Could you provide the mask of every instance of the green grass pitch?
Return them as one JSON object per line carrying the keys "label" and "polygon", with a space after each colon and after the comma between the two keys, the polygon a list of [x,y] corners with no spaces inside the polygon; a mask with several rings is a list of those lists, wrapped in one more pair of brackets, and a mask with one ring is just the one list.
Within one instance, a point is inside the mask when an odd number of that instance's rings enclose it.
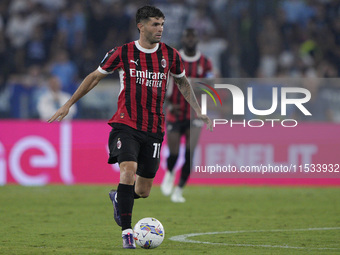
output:
{"label": "green grass pitch", "polygon": [[[61,186],[25,187],[8,185],[0,188],[0,254],[150,254],[278,254],[340,254],[340,188],[284,187],[230,187],[188,186],[184,192],[187,202],[183,204],[173,204],[168,197],[162,196],[159,187],[153,187],[150,198],[135,200],[133,224],[143,217],[151,216],[160,220],[165,227],[165,239],[161,246],[153,250],[145,250],[138,247],[134,250],[123,250],[120,230],[113,220],[113,212],[108,193],[111,187],[105,186]],[[176,236],[194,233],[206,233],[217,232],[208,234],[199,234],[187,238],[190,242],[180,242],[171,240]]]}

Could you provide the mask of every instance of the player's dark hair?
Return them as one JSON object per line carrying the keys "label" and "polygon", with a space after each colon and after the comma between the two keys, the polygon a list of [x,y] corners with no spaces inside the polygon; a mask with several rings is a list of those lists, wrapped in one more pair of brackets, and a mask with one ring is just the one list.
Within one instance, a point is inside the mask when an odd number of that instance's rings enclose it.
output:
{"label": "player's dark hair", "polygon": [[150,18],[151,17],[161,18],[165,19],[165,17],[161,10],[153,6],[147,5],[148,6],[144,6],[138,9],[136,13],[136,24],[140,23],[142,21]]}

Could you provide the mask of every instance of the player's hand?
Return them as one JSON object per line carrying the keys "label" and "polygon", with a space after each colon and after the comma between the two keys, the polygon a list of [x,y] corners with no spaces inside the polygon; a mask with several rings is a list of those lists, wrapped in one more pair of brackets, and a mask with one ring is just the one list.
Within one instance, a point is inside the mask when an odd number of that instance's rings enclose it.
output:
{"label": "player's hand", "polygon": [[198,117],[199,118],[205,122],[207,126],[207,129],[212,132],[213,130],[213,126],[212,122],[208,116],[206,115],[199,114]]}
{"label": "player's hand", "polygon": [[57,111],[48,121],[48,123],[50,123],[56,120],[59,121],[60,121],[67,115],[69,111],[69,107],[65,105],[64,105],[60,107]]}

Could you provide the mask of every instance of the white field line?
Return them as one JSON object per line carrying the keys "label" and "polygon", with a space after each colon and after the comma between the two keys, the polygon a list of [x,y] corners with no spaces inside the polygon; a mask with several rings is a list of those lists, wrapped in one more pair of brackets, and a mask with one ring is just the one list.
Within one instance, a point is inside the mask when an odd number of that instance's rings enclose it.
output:
{"label": "white field line", "polygon": [[243,244],[237,244],[217,243],[192,240],[188,239],[191,237],[206,235],[229,234],[249,233],[268,232],[282,232],[315,231],[340,230],[340,227],[328,227],[326,228],[316,228],[294,229],[284,229],[262,230],[247,230],[231,231],[213,232],[197,233],[193,233],[175,236],[169,238],[169,240],[173,241],[191,243],[204,244],[223,245],[228,246],[251,247],[279,248],[300,249],[328,250],[340,250],[340,248],[317,247],[299,247],[284,245],[265,245]]}

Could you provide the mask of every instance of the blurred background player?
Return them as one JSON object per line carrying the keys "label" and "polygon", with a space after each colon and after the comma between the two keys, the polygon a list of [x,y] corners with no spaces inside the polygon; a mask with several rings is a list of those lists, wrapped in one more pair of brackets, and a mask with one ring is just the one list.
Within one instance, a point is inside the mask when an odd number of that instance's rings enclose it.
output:
{"label": "blurred background player", "polygon": [[[167,142],[169,149],[169,155],[167,159],[167,165],[168,169],[161,184],[161,190],[164,195],[169,196],[172,192],[171,201],[185,203],[185,199],[182,194],[183,188],[187,182],[190,174],[194,150],[197,144],[201,128],[203,124],[201,120],[191,116],[190,106],[181,94],[177,87],[172,82],[168,90],[167,97],[167,112],[166,116]],[[197,32],[192,28],[188,28],[183,31],[182,40],[183,49],[179,51],[185,67],[187,77],[196,78],[213,78],[212,64],[210,60],[199,51],[197,49],[198,39]],[[185,151],[185,161],[182,167],[180,179],[178,185],[173,189],[175,178],[174,166],[175,166],[179,155],[180,141],[183,134],[186,140]]]}

